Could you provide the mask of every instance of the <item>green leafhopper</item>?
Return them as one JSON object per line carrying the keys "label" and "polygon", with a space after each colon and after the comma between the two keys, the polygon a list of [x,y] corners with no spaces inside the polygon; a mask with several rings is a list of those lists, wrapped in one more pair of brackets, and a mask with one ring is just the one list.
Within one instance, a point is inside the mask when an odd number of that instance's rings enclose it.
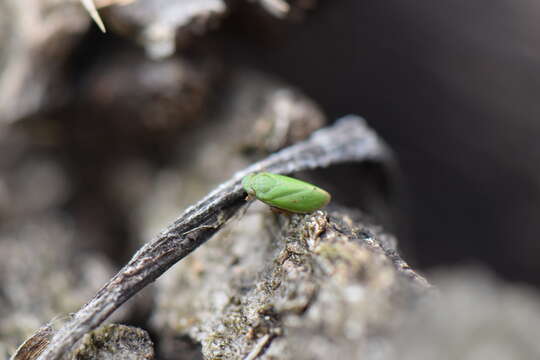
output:
{"label": "green leafhopper", "polygon": [[328,204],[331,198],[330,194],[324,190],[306,182],[293,178],[281,175],[264,172],[248,174],[242,180],[243,187],[250,197],[254,197],[272,207],[295,213],[309,213],[319,209]]}

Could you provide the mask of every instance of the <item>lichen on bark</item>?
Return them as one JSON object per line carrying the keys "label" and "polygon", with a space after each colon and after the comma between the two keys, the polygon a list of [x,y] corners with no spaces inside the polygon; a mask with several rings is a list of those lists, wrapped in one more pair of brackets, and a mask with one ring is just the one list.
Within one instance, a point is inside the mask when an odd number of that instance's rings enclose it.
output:
{"label": "lichen on bark", "polygon": [[242,218],[230,225],[204,247],[168,274],[160,289],[153,321],[154,328],[162,330],[165,337],[191,336],[193,340],[202,344],[202,352],[205,358],[234,359],[253,356],[263,359],[293,359],[324,358],[323,354],[341,354],[346,359],[366,353],[370,338],[376,333],[383,340],[399,322],[399,314],[404,306],[411,306],[414,301],[404,302],[404,298],[417,299],[428,290],[429,286],[425,280],[388,256],[389,251],[395,255],[395,240],[370,222],[359,212],[343,208],[337,208],[306,215],[273,215],[265,206],[257,206],[250,209]]}

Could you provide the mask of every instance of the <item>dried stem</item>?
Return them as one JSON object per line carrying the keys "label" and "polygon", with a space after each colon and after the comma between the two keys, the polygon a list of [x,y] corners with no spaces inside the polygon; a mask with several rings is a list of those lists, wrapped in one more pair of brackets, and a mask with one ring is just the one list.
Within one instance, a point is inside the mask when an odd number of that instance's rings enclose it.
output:
{"label": "dried stem", "polygon": [[391,160],[390,153],[374,132],[367,127],[362,119],[354,116],[347,116],[332,126],[315,132],[308,140],[285,149],[235,174],[232,179],[221,185],[195,205],[189,208],[167,229],[157,236],[153,242],[145,244],[121,270],[105,285],[98,291],[94,298],[81,308],[66,325],[55,334],[39,359],[44,360],[60,359],[84,334],[96,328],[122,304],[207,240],[225,224],[245,202],[245,194],[239,182],[246,174],[263,170],[275,173],[289,173],[304,170],[325,167],[334,164],[346,162],[356,162],[368,160],[385,163]]}

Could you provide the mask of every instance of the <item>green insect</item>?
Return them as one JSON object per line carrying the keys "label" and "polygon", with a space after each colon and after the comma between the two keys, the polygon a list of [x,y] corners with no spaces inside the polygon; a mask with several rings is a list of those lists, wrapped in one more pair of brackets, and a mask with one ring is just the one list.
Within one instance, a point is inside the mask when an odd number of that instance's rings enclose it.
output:
{"label": "green insect", "polygon": [[264,172],[246,175],[242,180],[243,187],[250,197],[257,198],[271,207],[294,213],[309,213],[319,209],[328,204],[331,198],[329,193],[309,183],[290,177]]}

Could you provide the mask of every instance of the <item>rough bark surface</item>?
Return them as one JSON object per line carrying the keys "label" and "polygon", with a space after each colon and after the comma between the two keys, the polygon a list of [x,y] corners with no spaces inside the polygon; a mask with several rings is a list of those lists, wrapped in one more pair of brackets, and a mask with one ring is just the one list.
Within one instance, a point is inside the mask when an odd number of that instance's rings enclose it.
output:
{"label": "rough bark surface", "polygon": [[[170,342],[188,335],[195,343],[200,343],[203,357],[207,359],[256,359],[306,359],[335,357],[340,358],[375,358],[375,353],[388,346],[388,337],[398,325],[404,312],[414,307],[419,298],[426,295],[430,285],[424,279],[413,271],[397,255],[395,239],[370,222],[360,213],[343,208],[327,211],[318,211],[310,215],[275,215],[265,206],[252,206],[242,218],[230,224],[204,247],[173,269],[158,286],[157,309],[153,316],[153,326]],[[164,350],[166,358],[174,359],[174,354]]]}
{"label": "rough bark surface", "polygon": [[123,325],[105,325],[87,334],[83,339],[81,343],[74,352],[72,357],[68,356],[67,358],[78,360],[91,360],[95,359],[112,360],[149,360],[154,359],[154,349],[153,344],[147,332],[140,329]]}
{"label": "rough bark surface", "polygon": [[[423,277],[407,264],[392,233],[410,214],[398,206],[403,180],[391,151],[359,116],[326,119],[325,109],[340,116],[352,109],[381,115],[372,119],[383,130],[425,141],[423,149],[434,155],[438,145],[435,133],[448,131],[458,135],[445,138],[455,168],[471,174],[482,168],[479,161],[463,162],[456,143],[482,147],[476,134],[482,129],[456,122],[406,123],[400,115],[413,119],[410,104],[438,109],[422,95],[435,85],[420,87],[419,98],[393,92],[409,80],[393,73],[410,69],[395,53],[411,52],[402,39],[375,61],[359,38],[359,27],[341,29],[344,19],[358,25],[359,14],[367,20],[375,9],[391,20],[412,18],[409,37],[419,40],[417,23],[435,24],[430,16],[415,11],[416,4],[389,14],[387,3],[363,1],[326,2],[308,23],[286,26],[308,15],[317,2],[310,0],[126,0],[95,0],[109,34],[99,33],[77,0],[0,0],[0,357],[20,360],[47,359],[357,359],[377,360],[414,359],[526,360],[539,358],[540,295],[535,290],[500,282],[488,272],[478,268],[448,269]],[[329,190],[333,199],[328,207],[306,215],[276,214],[260,202],[247,203],[239,181],[246,173],[263,170],[295,175]],[[450,230],[446,224],[447,203],[435,198],[434,219],[445,224],[437,231],[460,235],[450,239],[465,242],[478,213]],[[432,65],[441,59],[417,46],[431,78],[453,82],[470,74],[444,65],[440,77],[433,77]],[[422,163],[423,198],[444,193],[448,188],[430,181],[439,167]],[[391,29],[372,34],[373,47],[386,48]],[[489,182],[483,172],[478,183],[466,185],[470,195]],[[520,225],[535,213],[511,210]],[[510,146],[492,143],[510,164]],[[534,251],[517,251],[515,257],[535,262]],[[270,54],[279,48],[282,54],[254,61],[255,54]],[[320,104],[292,85],[302,83]],[[510,235],[506,244],[514,250],[519,237]],[[489,78],[497,78],[492,66],[482,66]],[[457,32],[467,44],[464,27],[447,38],[453,41]],[[447,248],[435,235],[432,248]],[[439,111],[453,115],[454,102]],[[480,36],[470,43],[478,49],[485,38]],[[452,170],[448,184],[462,176]],[[273,74],[246,66],[255,63]],[[500,183],[516,177],[502,174]],[[388,72],[386,83],[378,80]],[[115,325],[107,321],[139,326]]]}
{"label": "rough bark surface", "polygon": [[228,181],[222,184],[197,203],[185,210],[183,214],[155,239],[138,250],[130,261],[98,291],[94,297],[74,314],[73,318],[54,335],[50,344],[38,358],[43,359],[58,359],[66,352],[87,332],[97,327],[111,315],[121,305],[180,260],[197,248],[223,227],[244,203],[245,192],[241,186],[241,180],[245,175],[259,171],[283,173],[313,169],[349,162],[356,163],[367,161],[385,164],[391,160],[389,151],[372,130],[368,128],[362,119],[354,116],[350,116],[342,119],[332,126],[315,132],[305,141],[284,149],[238,172]]}

